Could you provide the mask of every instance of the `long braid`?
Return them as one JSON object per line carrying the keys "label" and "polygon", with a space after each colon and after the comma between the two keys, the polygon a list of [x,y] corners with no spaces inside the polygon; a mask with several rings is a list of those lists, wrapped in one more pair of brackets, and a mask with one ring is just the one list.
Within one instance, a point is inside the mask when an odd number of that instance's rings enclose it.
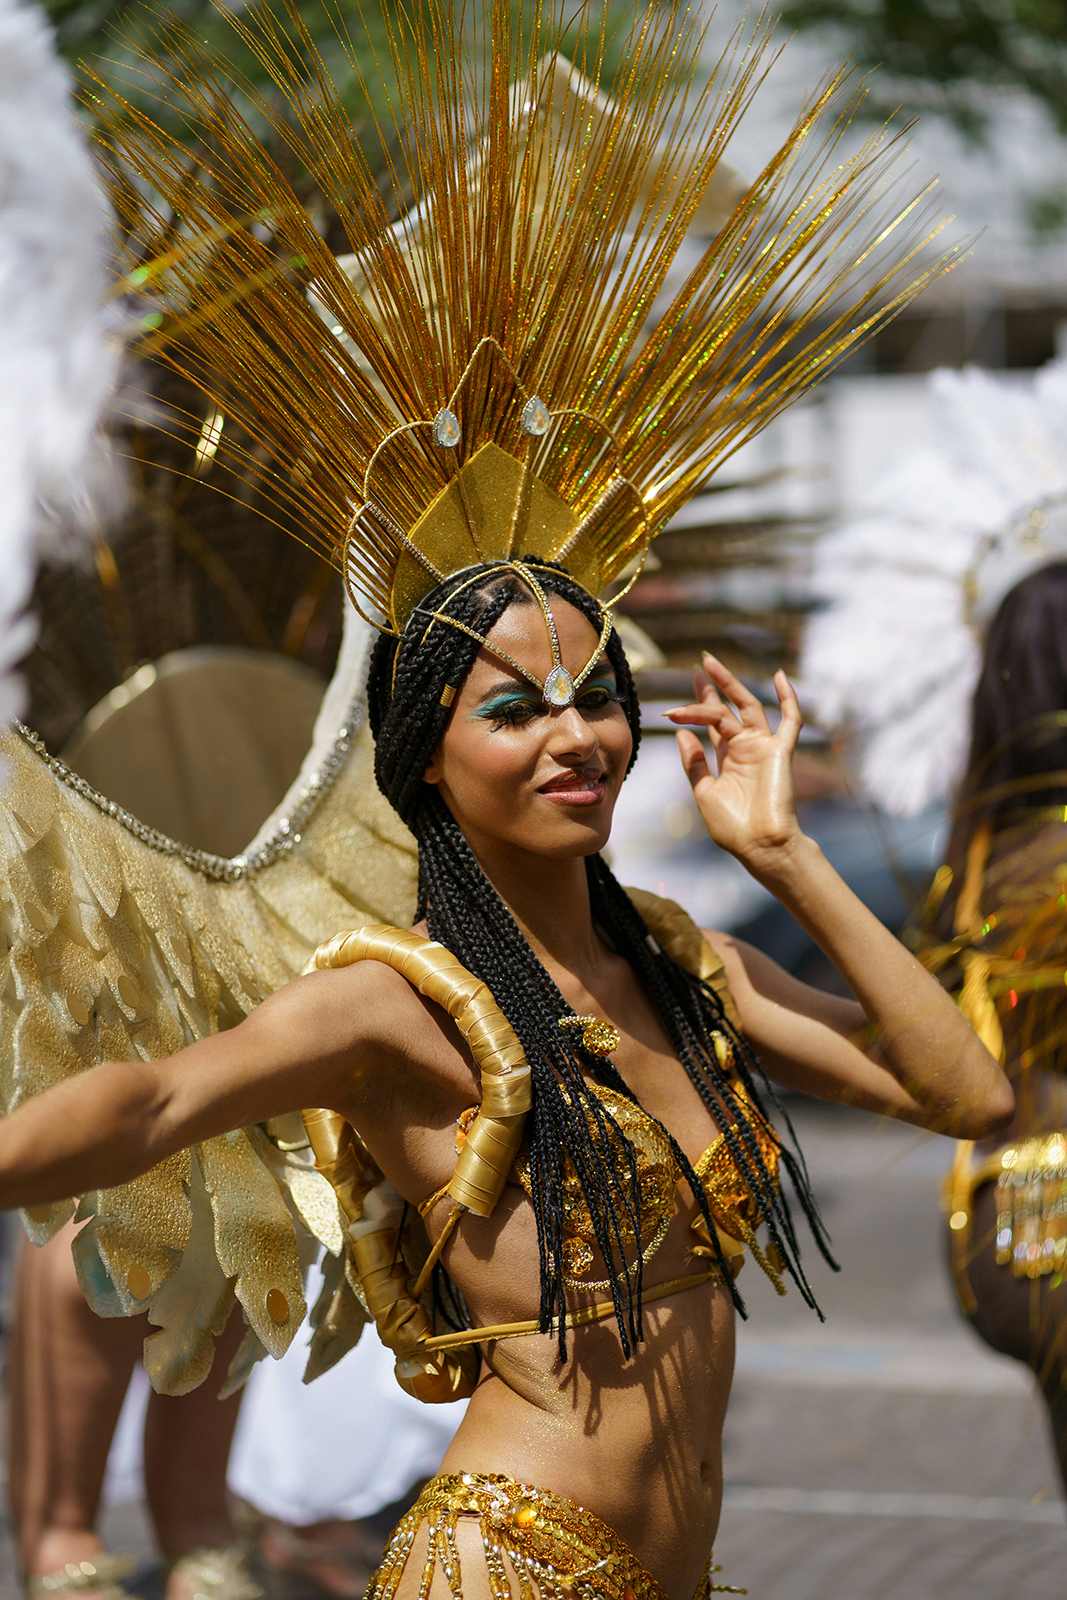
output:
{"label": "long braid", "polygon": [[[527,1120],[531,1192],[538,1237],[541,1292],[539,1327],[558,1330],[560,1358],[566,1358],[563,1216],[558,1200],[569,1163],[587,1203],[596,1243],[604,1259],[623,1350],[628,1357],[641,1338],[642,1241],[636,1155],[591,1086],[586,1074],[637,1104],[637,1100],[611,1063],[585,1052],[575,1031],[558,1027],[571,1010],[485,874],[436,787],[423,777],[450,716],[442,692],[462,685],[480,645],[475,638],[428,615],[437,609],[484,636],[509,606],[535,603],[517,577],[487,570],[486,582],[459,589],[452,579],[429,595],[401,640],[383,635],[372,656],[369,691],[378,785],[419,841],[418,919],[425,917],[429,933],[489,987],[525,1050],[532,1074],[532,1108]],[[776,1188],[746,1111],[708,1044],[708,1030],[715,1027],[731,1036],[743,1083],[762,1127],[769,1127],[751,1074],[763,1075],[753,1054],[724,1017],[717,995],[651,944],[643,922],[599,855],[586,862],[594,919],[651,990],[682,1064],[724,1132],[731,1154],[768,1220],[772,1237],[807,1300],[812,1296],[801,1269],[788,1205]],[[617,633],[611,632],[606,647],[637,752],[641,726],[636,689]],[[709,1236],[738,1309],[744,1310],[726,1266],[702,1185],[671,1134],[662,1129],[708,1227]],[[597,603],[564,574],[536,562],[538,580],[600,627]],[[824,1254],[825,1240],[802,1168],[781,1152]],[[625,1237],[636,1239],[633,1266],[626,1263]]]}
{"label": "long braid", "polygon": [[[532,1069],[534,1106],[530,1116],[530,1173],[539,1240],[542,1277],[541,1325],[545,1330],[563,1309],[562,1216],[558,1206],[543,1206],[542,1196],[559,1196],[564,1154],[571,1161],[588,1202],[596,1240],[607,1264],[616,1311],[622,1320],[624,1304],[616,1277],[625,1267],[623,1229],[627,1226],[641,1236],[635,1154],[585,1080],[580,1055],[557,1023],[570,1009],[476,861],[462,833],[437,795],[427,800],[420,832],[420,885],[426,896],[427,931],[487,982],[523,1046]],[[639,1337],[632,1303],[626,1306],[625,1345]]]}
{"label": "long braid", "polygon": [[[594,919],[608,932],[613,944],[648,984],[680,1061],[707,1107],[720,1123],[732,1159],[758,1201],[770,1235],[807,1303],[816,1305],[799,1260],[799,1247],[787,1198],[771,1177],[759,1148],[751,1117],[753,1111],[762,1130],[770,1133],[822,1256],[837,1270],[788,1114],[746,1037],[729,1021],[719,995],[655,945],[639,912],[599,855],[586,860]],[[724,1034],[731,1042],[734,1069],[753,1110],[747,1114],[730,1075],[725,1072],[707,1041],[712,1030]],[[785,1122],[794,1148],[782,1144],[762,1108],[763,1095],[768,1095]]]}

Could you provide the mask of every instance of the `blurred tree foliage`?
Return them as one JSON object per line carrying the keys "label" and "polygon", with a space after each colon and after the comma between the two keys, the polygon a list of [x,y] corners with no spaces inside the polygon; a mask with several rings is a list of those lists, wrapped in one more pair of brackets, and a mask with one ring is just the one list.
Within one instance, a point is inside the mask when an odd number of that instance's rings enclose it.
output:
{"label": "blurred tree foliage", "polygon": [[[157,55],[166,60],[164,32],[169,21],[186,25],[210,59],[243,78],[256,93],[273,94],[264,64],[243,43],[232,22],[246,7],[238,0],[43,0],[61,51],[75,67],[89,68],[134,103],[151,107],[152,115],[171,131],[195,144],[196,130],[182,128],[153,91],[149,58]],[[361,133],[368,155],[374,150],[376,118],[388,140],[390,128],[389,97],[393,83],[392,62],[382,0],[266,0],[263,8],[277,17],[282,31],[292,34],[294,19],[305,29],[320,60]],[[605,83],[625,60],[627,39],[653,0],[601,0],[600,16],[591,18],[586,48],[594,54],[603,39]],[[562,10],[563,1],[512,0],[516,13],[527,21],[543,10],[547,33]],[[394,3],[393,12],[413,14],[422,2],[400,7]],[[577,43],[576,29],[568,36]]]}
{"label": "blurred tree foliage", "polygon": [[[117,453],[128,465],[129,507],[122,527],[100,530],[91,567],[42,568],[32,605],[39,621],[39,638],[25,666],[31,697],[29,720],[59,752],[98,699],[144,664],[170,652],[207,644],[271,650],[302,660],[326,678],[331,671],[341,635],[341,589],[338,574],[301,543],[301,526],[261,505],[257,481],[227,472],[219,461],[197,457],[216,415],[193,385],[147,357],[130,363],[123,399],[111,427]],[[43,0],[64,55],[140,106],[184,144],[193,170],[207,142],[205,131],[160,100],[153,81],[152,60],[166,60],[168,19],[188,28],[225,86],[232,73],[281,109],[268,73],[231,24],[225,0]],[[378,145],[374,116],[391,144],[391,58],[381,0],[265,0],[287,33],[296,17],[340,93],[370,162],[385,177],[385,154]],[[291,152],[264,127],[245,97],[243,110],[267,143],[331,248],[344,252],[351,247],[340,221],[309,175],[292,169]],[[606,74],[609,78],[625,57],[627,39],[651,0],[602,0]],[[128,313],[146,328],[164,321],[155,301],[128,295]],[[553,18],[566,0],[546,0],[546,15]],[[529,17],[539,0],[513,0]],[[121,264],[129,269],[137,259],[135,241]],[[426,0],[402,0],[407,15]],[[228,0],[238,20],[244,0]]]}
{"label": "blurred tree foliage", "polygon": [[861,69],[884,68],[873,80],[866,110],[881,119],[899,107],[907,114],[943,114],[973,140],[984,138],[992,116],[989,89],[1016,88],[1033,96],[1046,107],[1059,131],[1067,136],[1067,0],[788,0],[782,11],[783,24],[798,30],[827,29],[851,51]]}
{"label": "blurred tree foliage", "polygon": [[[208,0],[170,0],[165,4],[146,4],[139,0],[43,0],[56,32],[58,47],[73,65],[96,73],[131,101],[146,108],[172,132],[183,132],[154,94],[149,58],[167,59],[166,27],[172,22],[183,24],[223,73],[236,72],[257,92],[272,93],[267,72],[233,26],[230,15],[239,18],[243,5],[223,6]],[[347,2],[334,8],[317,0],[296,0],[270,7],[287,32],[293,29],[287,11],[307,29],[318,55],[356,122],[369,121],[368,113],[386,113],[390,55],[381,8],[376,0],[365,6]],[[366,93],[359,83],[348,50],[354,58],[364,78]],[[189,129],[189,143],[196,137]]]}

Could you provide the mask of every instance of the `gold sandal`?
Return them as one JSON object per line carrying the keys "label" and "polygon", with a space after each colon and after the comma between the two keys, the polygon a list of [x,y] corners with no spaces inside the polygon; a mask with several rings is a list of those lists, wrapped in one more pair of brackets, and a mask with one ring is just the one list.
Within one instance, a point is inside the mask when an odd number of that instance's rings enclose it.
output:
{"label": "gold sandal", "polygon": [[101,1551],[90,1560],[68,1564],[50,1573],[26,1578],[26,1587],[30,1600],[59,1600],[60,1596],[93,1593],[101,1600],[128,1600],[128,1593],[122,1582],[133,1570],[137,1562],[130,1553]]}
{"label": "gold sandal", "polygon": [[167,1572],[168,1579],[175,1575],[185,1578],[190,1586],[190,1600],[263,1600],[264,1591],[247,1570],[245,1546],[237,1544],[217,1549],[203,1548],[191,1551],[171,1563]]}

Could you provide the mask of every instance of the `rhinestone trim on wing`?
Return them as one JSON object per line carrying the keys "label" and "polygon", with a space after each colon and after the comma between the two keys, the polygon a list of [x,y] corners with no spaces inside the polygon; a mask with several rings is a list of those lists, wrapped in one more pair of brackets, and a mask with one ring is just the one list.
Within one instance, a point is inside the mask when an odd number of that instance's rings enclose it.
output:
{"label": "rhinestone trim on wing", "polygon": [[58,779],[90,803],[105,816],[111,817],[142,843],[161,854],[181,859],[184,864],[212,882],[234,882],[252,878],[300,843],[301,833],[340,772],[364,719],[365,709],[362,695],[351,708],[326,757],[297,796],[292,811],[280,820],[271,835],[252,853],[226,858],[183,845],[147,825],[100,792],[48,751],[44,741],[30,728],[17,720],[12,727],[42,759]]}

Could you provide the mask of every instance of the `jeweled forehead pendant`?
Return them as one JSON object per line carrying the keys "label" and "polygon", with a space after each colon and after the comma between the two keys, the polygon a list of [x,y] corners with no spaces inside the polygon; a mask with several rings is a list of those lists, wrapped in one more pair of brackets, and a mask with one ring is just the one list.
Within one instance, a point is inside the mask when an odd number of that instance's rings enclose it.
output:
{"label": "jeweled forehead pendant", "polygon": [[541,688],[543,700],[555,708],[561,709],[573,704],[578,690],[597,664],[605,647],[613,625],[610,610],[601,606],[602,622],[601,632],[594,651],[579,673],[574,677],[563,665],[555,619],[545,591],[527,563],[516,561],[506,565],[518,574],[535,597],[548,630],[553,664],[543,682],[519,663],[487,641],[483,641],[488,649],[513,665],[525,676]]}
{"label": "jeweled forehead pendant", "polygon": [[553,614],[550,610],[547,617],[554,664],[544,681],[543,690],[543,699],[552,706],[562,707],[572,704],[574,700],[575,688],[574,681],[569,672],[562,665],[556,628]]}
{"label": "jeweled forehead pendant", "polygon": [[[544,701],[558,709],[574,704],[576,681],[563,665],[554,615],[550,608],[545,593],[534,577],[524,565],[516,564],[537,599],[548,630],[553,664],[541,687]],[[597,651],[580,676],[584,676],[599,656],[603,644],[598,644]]]}

